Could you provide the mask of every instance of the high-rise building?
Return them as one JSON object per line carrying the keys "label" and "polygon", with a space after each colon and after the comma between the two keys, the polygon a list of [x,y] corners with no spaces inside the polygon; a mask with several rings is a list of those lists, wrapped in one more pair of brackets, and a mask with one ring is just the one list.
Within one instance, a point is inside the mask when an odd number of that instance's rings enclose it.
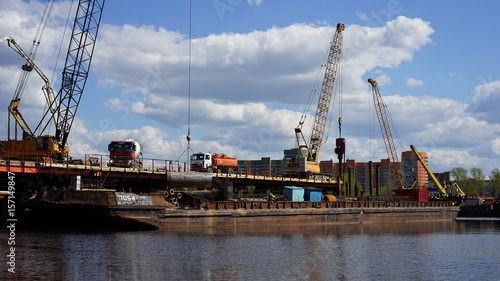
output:
{"label": "high-rise building", "polygon": [[450,182],[451,180],[451,172],[449,171],[445,171],[447,172],[437,173],[433,173],[437,180],[441,183],[446,182]]}
{"label": "high-rise building", "polygon": [[[369,181],[369,162],[357,162],[353,159],[347,159],[344,166],[345,168],[344,173],[348,173],[348,168],[351,168],[355,181],[361,185],[362,190],[368,191],[370,186]],[[376,175],[377,165],[379,168],[379,176],[378,178],[380,187],[386,186],[395,187],[395,176],[393,171],[391,171],[389,159],[381,159],[380,162],[372,162],[373,176],[373,187],[375,188],[377,179]],[[332,160],[326,161],[320,161],[320,166],[322,173],[329,174],[337,175],[339,172],[339,165]]]}
{"label": "high-rise building", "polygon": [[[415,155],[413,151],[406,151],[402,153],[402,160],[404,167],[404,172],[407,184],[411,186],[416,179],[416,184],[420,187],[427,185],[428,180],[428,176],[426,170],[420,162]],[[428,162],[428,156],[426,152],[418,152],[427,165]]]}
{"label": "high-rise building", "polygon": [[[401,157],[403,165],[403,170],[407,184],[407,187],[411,187],[413,182],[416,180],[415,187],[421,187],[426,185],[428,181],[428,177],[424,167],[418,160],[412,151],[407,151],[402,153]],[[392,188],[396,188],[396,177],[394,169],[390,167],[396,165],[401,165],[401,161],[393,165],[389,159],[381,159],[380,162],[372,162],[373,176],[373,187],[376,187],[376,174],[377,165],[379,168],[379,176],[378,178],[380,187],[388,186]],[[357,162],[353,159],[346,159],[344,174],[348,172],[348,168],[350,167],[354,176],[354,180],[362,186],[363,190],[369,190],[369,162]],[[320,162],[320,165],[322,173],[336,175],[340,172],[338,170],[339,165],[332,160]],[[428,156],[426,152],[419,152],[426,164],[428,160]]]}

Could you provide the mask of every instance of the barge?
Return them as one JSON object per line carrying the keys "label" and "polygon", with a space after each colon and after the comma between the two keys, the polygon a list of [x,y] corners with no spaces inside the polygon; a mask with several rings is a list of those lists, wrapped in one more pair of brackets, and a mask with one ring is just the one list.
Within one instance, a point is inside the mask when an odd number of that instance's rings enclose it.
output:
{"label": "barge", "polygon": [[482,199],[465,199],[465,205],[461,206],[459,211],[457,215],[457,220],[500,220],[500,200],[493,201],[484,203]]}
{"label": "barge", "polygon": [[[51,229],[68,229],[72,228],[89,229],[162,229],[274,225],[344,224],[351,223],[364,223],[455,220],[460,209],[448,201],[423,202],[413,201],[374,201],[370,200],[348,201],[207,201],[183,192],[173,192],[169,191],[146,194],[139,194],[106,190],[66,190],[64,191],[45,191],[36,193],[20,201],[18,205],[19,224],[23,227],[45,227]],[[174,198],[190,204],[179,204]]]}

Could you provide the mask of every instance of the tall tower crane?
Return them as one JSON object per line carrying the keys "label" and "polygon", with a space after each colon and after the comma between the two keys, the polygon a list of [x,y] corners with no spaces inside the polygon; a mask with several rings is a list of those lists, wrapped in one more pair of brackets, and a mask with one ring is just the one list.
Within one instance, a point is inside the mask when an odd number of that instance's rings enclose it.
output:
{"label": "tall tower crane", "polygon": [[316,111],[314,122],[309,143],[306,140],[302,131],[302,127],[305,120],[305,114],[300,118],[299,125],[295,128],[295,132],[300,156],[294,159],[285,155],[285,170],[287,170],[301,173],[305,172],[320,173],[319,163],[317,162],[322,144],[333,92],[337,72],[339,64],[343,38],[343,32],[345,28],[342,23],[338,23],[334,37],[330,44],[328,57],[327,61],[321,90]]}
{"label": "tall tower crane", "polygon": [[[62,84],[61,89],[55,97],[51,91],[50,82],[42,72],[37,70],[39,74],[46,83],[45,88],[48,89],[46,95],[48,107],[40,122],[34,131],[29,130],[31,137],[19,141],[15,140],[0,141],[0,149],[4,155],[7,149],[13,150],[24,151],[29,155],[35,154],[39,151],[57,154],[64,156],[70,151],[66,145],[68,136],[87,80],[102,13],[102,11],[105,0],[80,0],[78,6],[76,14],[62,78]],[[47,135],[43,135],[48,126],[51,122],[50,119],[54,120],[56,129],[55,136]],[[15,45],[18,53],[26,59],[30,66],[36,66],[29,56],[16,44]],[[34,133],[40,131],[39,136],[35,136]],[[8,38],[9,45],[14,41]],[[44,120],[48,115],[49,121]]]}
{"label": "tall tower crane", "polygon": [[369,78],[368,81],[372,86],[373,97],[375,109],[379,122],[385,145],[387,152],[389,158],[392,163],[392,170],[395,174],[396,178],[396,187],[402,189],[407,185],[401,166],[399,162],[392,135],[389,120],[387,116],[386,110],[386,106],[379,91],[377,82],[371,78]]}

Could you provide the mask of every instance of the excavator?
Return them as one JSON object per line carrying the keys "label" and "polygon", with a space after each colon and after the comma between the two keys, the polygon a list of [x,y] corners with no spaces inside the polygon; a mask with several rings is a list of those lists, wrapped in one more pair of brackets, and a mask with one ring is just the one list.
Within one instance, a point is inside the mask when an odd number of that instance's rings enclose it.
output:
{"label": "excavator", "polygon": [[[82,95],[89,72],[90,66],[101,18],[103,7],[105,0],[98,0],[90,1],[80,0],[78,5],[62,76],[62,86],[56,97],[49,80],[32,59],[11,37],[3,37],[0,41],[7,41],[9,46],[18,54],[26,60],[23,70],[28,72],[34,69],[45,83],[42,89],[45,95],[48,107],[35,130],[31,130],[19,111],[20,97],[16,94],[9,106],[9,128],[8,139],[0,142],[0,155],[12,157],[29,156],[36,156],[41,153],[50,155],[54,157],[66,157],[69,152],[67,144],[67,139]],[[13,140],[10,136],[10,115],[14,116],[16,133]],[[55,136],[45,133],[52,121],[56,129]],[[18,125],[23,131],[23,140],[17,140],[17,129]]]}
{"label": "excavator", "polygon": [[[42,151],[47,151],[60,152],[59,143],[55,142],[52,136],[48,135],[36,136],[35,135],[25,120],[19,109],[20,101],[20,93],[17,91],[8,108],[9,112],[8,119],[8,140],[4,141],[0,141],[0,148],[2,151],[2,156],[7,150],[16,151],[23,151],[27,152]],[[5,37],[0,39],[0,42],[7,41],[9,46],[17,53],[27,61],[22,67],[23,71],[29,72],[35,70],[45,83],[42,89],[49,107],[48,112],[50,112],[55,125],[57,118],[57,110],[53,107],[55,100],[55,96],[49,79],[21,47],[17,43],[12,37]],[[15,138],[12,140],[10,134],[11,130],[11,116],[13,116],[15,120]],[[23,131],[23,140],[17,140],[17,131],[18,125]]]}
{"label": "excavator", "polygon": [[302,174],[308,174],[306,173],[316,174],[320,172],[320,167],[318,160],[328,116],[331,101],[342,48],[343,32],[345,28],[342,23],[338,23],[336,27],[336,31],[333,39],[330,44],[328,57],[327,61],[321,90],[316,111],[314,122],[309,142],[307,142],[303,133],[302,129],[305,119],[305,115],[302,116],[297,127],[295,129],[295,133],[298,147],[290,150],[285,150],[284,162],[284,171]]}
{"label": "excavator", "polygon": [[386,106],[383,100],[378,87],[377,81],[369,77],[368,81],[372,86],[373,97],[375,109],[379,122],[384,141],[389,159],[391,161],[393,173],[395,174],[396,186],[399,189],[404,189],[407,185],[405,177],[399,161],[395,147],[394,142],[392,135],[389,121],[386,110]]}
{"label": "excavator", "polygon": [[[410,145],[410,147],[428,174],[429,176],[432,180],[435,186],[441,195],[441,196],[444,200],[450,196],[446,191],[446,190],[439,182],[428,166],[422,158],[419,153],[413,145]],[[453,185],[456,190],[457,196],[461,197],[465,196],[465,194],[459,186],[455,183]]]}

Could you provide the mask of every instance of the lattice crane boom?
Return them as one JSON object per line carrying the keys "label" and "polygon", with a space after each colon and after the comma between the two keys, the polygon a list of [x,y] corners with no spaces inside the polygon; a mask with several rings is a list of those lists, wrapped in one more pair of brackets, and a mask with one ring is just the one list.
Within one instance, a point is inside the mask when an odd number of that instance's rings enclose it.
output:
{"label": "lattice crane boom", "polygon": [[330,46],[330,49],[324,75],[324,78],[316,112],[310,140],[310,145],[311,155],[315,162],[317,161],[322,143],[332,97],[336,76],[339,65],[342,46],[344,25],[339,23],[335,34]]}
{"label": "lattice crane boom", "polygon": [[337,72],[339,65],[340,57],[342,46],[344,26],[342,23],[338,23],[334,37],[330,44],[328,57],[325,69],[322,86],[319,98],[309,144],[305,139],[302,129],[303,120],[299,121],[299,126],[295,128],[295,132],[299,149],[302,154],[302,148],[307,149],[309,155],[301,155],[317,164],[320,150],[322,144],[333,92]]}
{"label": "lattice crane boom", "polygon": [[402,170],[399,161],[397,153],[392,135],[389,121],[386,110],[387,106],[385,104],[379,91],[377,82],[371,78],[369,78],[368,81],[372,86],[374,104],[383,137],[388,156],[393,166],[393,171],[396,176],[396,186],[399,188],[404,188],[407,184]]}
{"label": "lattice crane boom", "polygon": [[[89,73],[90,66],[99,28],[103,7],[105,0],[80,0],[78,6],[69,45],[68,51],[62,76],[62,85],[58,94],[59,102],[57,106],[58,118],[56,124],[55,140],[59,142],[61,147],[65,147],[69,133],[75,117]],[[42,119],[37,128],[43,126],[44,120]],[[46,123],[42,130],[43,132],[47,127]]]}

